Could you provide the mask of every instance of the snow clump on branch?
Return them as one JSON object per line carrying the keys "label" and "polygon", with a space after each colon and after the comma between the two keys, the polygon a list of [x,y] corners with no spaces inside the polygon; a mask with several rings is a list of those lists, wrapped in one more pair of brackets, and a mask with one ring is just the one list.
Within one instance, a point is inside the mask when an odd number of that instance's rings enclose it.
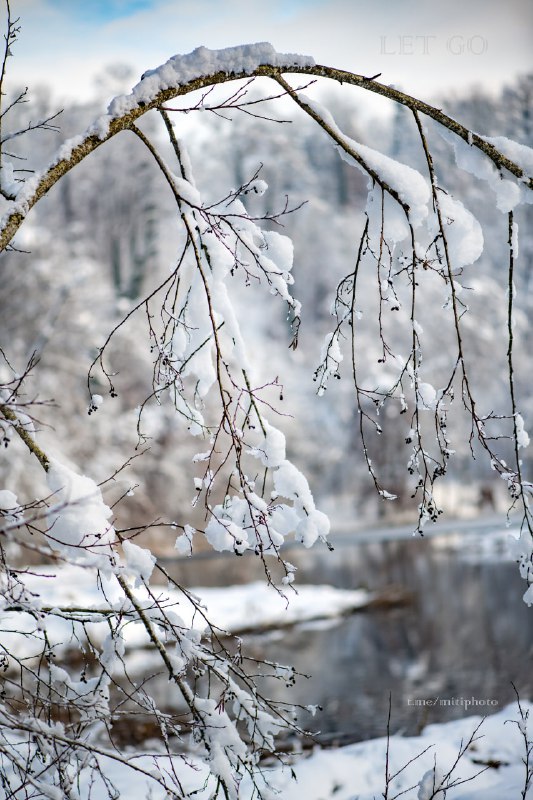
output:
{"label": "snow clump on branch", "polygon": [[50,546],[62,556],[77,563],[98,567],[107,573],[114,564],[114,556],[111,546],[115,539],[115,531],[109,519],[112,515],[111,509],[104,503],[100,489],[89,477],[79,475],[56,460],[51,460],[47,478],[48,486],[52,493],[52,505],[47,514],[48,525],[47,540]]}
{"label": "snow clump on branch", "polygon": [[142,103],[148,104],[163,90],[181,86],[199,78],[219,73],[241,75],[250,75],[260,66],[264,64],[283,68],[315,66],[315,62],[312,57],[295,54],[285,54],[277,53],[273,46],[265,42],[215,50],[202,46],[185,55],[175,55],[164,64],[155,69],[146,71],[130,95],[115,98],[109,106],[108,113],[113,118],[120,116]]}

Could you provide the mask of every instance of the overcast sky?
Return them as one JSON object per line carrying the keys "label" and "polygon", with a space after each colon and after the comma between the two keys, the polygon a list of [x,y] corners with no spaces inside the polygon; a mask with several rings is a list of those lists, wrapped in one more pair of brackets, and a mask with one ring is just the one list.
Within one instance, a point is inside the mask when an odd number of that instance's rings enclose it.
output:
{"label": "overcast sky", "polygon": [[199,45],[217,48],[255,41],[270,41],[278,51],[313,55],[317,61],[364,74],[382,73],[381,81],[396,84],[408,92],[429,99],[433,94],[476,84],[492,91],[516,75],[533,69],[533,0],[347,0],[132,0],[11,0],[12,15],[20,17],[21,35],[9,64],[8,80],[30,86],[47,81],[61,99],[86,99],[95,95],[94,76],[111,63],[124,62],[132,65],[136,75],[167,60],[172,54],[188,52]]}

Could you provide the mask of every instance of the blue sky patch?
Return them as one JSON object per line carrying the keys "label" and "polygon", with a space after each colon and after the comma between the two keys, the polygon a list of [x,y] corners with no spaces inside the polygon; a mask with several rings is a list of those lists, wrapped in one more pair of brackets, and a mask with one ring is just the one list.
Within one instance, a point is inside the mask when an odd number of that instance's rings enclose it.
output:
{"label": "blue sky patch", "polygon": [[156,5],[156,0],[80,0],[47,0],[49,5],[74,19],[90,23],[100,24],[127,17],[132,16],[141,11],[148,10]]}
{"label": "blue sky patch", "polygon": [[318,7],[322,5],[327,4],[327,0],[284,0],[284,2],[279,4],[278,8],[276,9],[278,14],[281,19],[291,19],[299,13],[308,10],[309,8]]}

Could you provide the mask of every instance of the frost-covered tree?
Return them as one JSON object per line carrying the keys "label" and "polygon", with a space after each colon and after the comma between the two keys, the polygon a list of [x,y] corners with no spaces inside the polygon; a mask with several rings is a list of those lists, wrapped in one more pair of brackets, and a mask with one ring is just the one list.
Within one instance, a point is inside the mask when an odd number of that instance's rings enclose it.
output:
{"label": "frost-covered tree", "polygon": [[[322,396],[333,379],[351,376],[358,426],[369,474],[384,502],[395,501],[382,459],[374,457],[384,419],[402,426],[408,484],[418,511],[418,531],[440,514],[433,487],[449,468],[466,417],[469,446],[478,448],[509,487],[511,508],[520,509],[522,524],[518,556],[523,577],[533,584],[530,484],[523,475],[521,450],[529,444],[516,387],[515,271],[520,266],[515,209],[532,198],[533,153],[506,137],[485,138],[435,108],[371,78],[315,64],[311,57],[281,54],[265,43],[212,51],[202,47],[145,74],[129,95],[117,96],[87,130],[64,143],[51,161],[29,177],[15,170],[8,142],[29,129],[15,130],[2,138],[0,247],[21,250],[30,212],[57,183],[76,180],[78,164],[103,157],[111,141],[135,136],[151,164],[122,184],[118,160],[117,186],[134,192],[145,239],[128,230],[132,251],[151,258],[147,206],[130,181],[156,181],[174,204],[173,269],[156,281],[148,273],[115,286],[131,303],[86,363],[88,419],[103,415],[121,390],[120,353],[113,344],[130,324],[146,332],[141,364],[149,362],[149,391],[137,399],[136,434],[142,446],[153,409],[172,412],[197,443],[192,461],[194,518],[157,521],[180,553],[187,555],[202,542],[218,551],[251,552],[263,563],[266,579],[291,598],[296,568],[284,558],[283,543],[293,536],[306,547],[328,545],[329,524],[295,458],[288,459],[280,421],[284,378],[246,329],[233,302],[235,284],[248,284],[280,301],[289,321],[277,315],[288,348],[297,348],[302,308],[293,290],[293,244],[281,231],[284,217],[294,210],[290,198],[279,197],[256,213],[251,199],[269,190],[261,174],[243,165],[240,181],[218,198],[203,198],[179,132],[181,113],[261,113],[275,101],[291,102],[318,126],[346,165],[360,171],[368,182],[367,203],[342,280],[331,286],[331,329],[324,340],[315,374],[317,394]],[[120,797],[116,768],[135,773],[141,796],[217,798],[272,797],[263,756],[278,755],[276,736],[297,726],[291,707],[267,699],[257,678],[268,673],[289,685],[295,678],[291,668],[252,659],[210,623],[201,604],[135,539],[143,528],[121,527],[121,504],[106,505],[99,485],[44,444],[39,425],[39,400],[28,388],[35,358],[20,368],[12,359],[9,340],[2,343],[1,429],[8,459],[17,439],[27,451],[28,469],[38,468],[32,496],[23,497],[14,483],[0,491],[2,582],[0,660],[4,675],[0,711],[0,774],[6,798]],[[497,410],[478,395],[469,357],[468,292],[483,257],[483,232],[477,219],[451,191],[433,162],[427,120],[435,121],[454,150],[455,168],[484,183],[487,197],[499,213],[506,252],[498,344],[504,341],[509,391]],[[424,161],[423,173],[357,141],[342,131],[329,111],[306,93],[317,77],[377,93],[408,110]],[[123,753],[116,732],[125,713],[150,721],[163,747],[154,752]],[[171,712],[154,698],[146,681],[135,678],[133,650],[147,645],[155,673],[165,673],[174,698]],[[9,18],[1,84],[18,25]],[[165,147],[153,121],[150,134],[139,122],[147,113],[157,118],[168,141]],[[264,300],[253,309],[259,323],[272,306]],[[439,340],[425,335],[426,318],[439,327]],[[25,270],[32,271],[32,257],[20,254]],[[29,562],[49,565],[32,572]]]}

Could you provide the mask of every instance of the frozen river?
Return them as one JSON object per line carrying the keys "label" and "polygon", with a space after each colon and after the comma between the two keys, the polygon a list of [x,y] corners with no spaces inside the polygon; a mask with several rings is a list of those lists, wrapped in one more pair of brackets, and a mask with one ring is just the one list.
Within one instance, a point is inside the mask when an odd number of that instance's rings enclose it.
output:
{"label": "frozen river", "polygon": [[[521,600],[526,587],[508,550],[508,533],[497,523],[450,526],[423,539],[407,536],[408,528],[334,537],[335,550],[292,548],[288,559],[297,565],[299,583],[330,584],[343,589],[365,588],[379,592],[397,586],[409,600],[401,607],[374,609],[335,622],[306,624],[279,632],[245,637],[245,648],[250,654],[291,665],[311,678],[300,678],[284,699],[303,704],[318,704],[323,708],[313,720],[303,714],[301,724],[321,730],[321,740],[356,741],[384,734],[390,693],[392,700],[392,729],[414,733],[429,722],[494,712],[514,699],[513,682],[524,699],[533,695],[533,674],[529,665],[533,647],[533,613]],[[254,559],[199,558],[180,563],[168,562],[166,566],[182,581],[204,585],[258,578]],[[278,683],[267,689],[280,700]]]}

